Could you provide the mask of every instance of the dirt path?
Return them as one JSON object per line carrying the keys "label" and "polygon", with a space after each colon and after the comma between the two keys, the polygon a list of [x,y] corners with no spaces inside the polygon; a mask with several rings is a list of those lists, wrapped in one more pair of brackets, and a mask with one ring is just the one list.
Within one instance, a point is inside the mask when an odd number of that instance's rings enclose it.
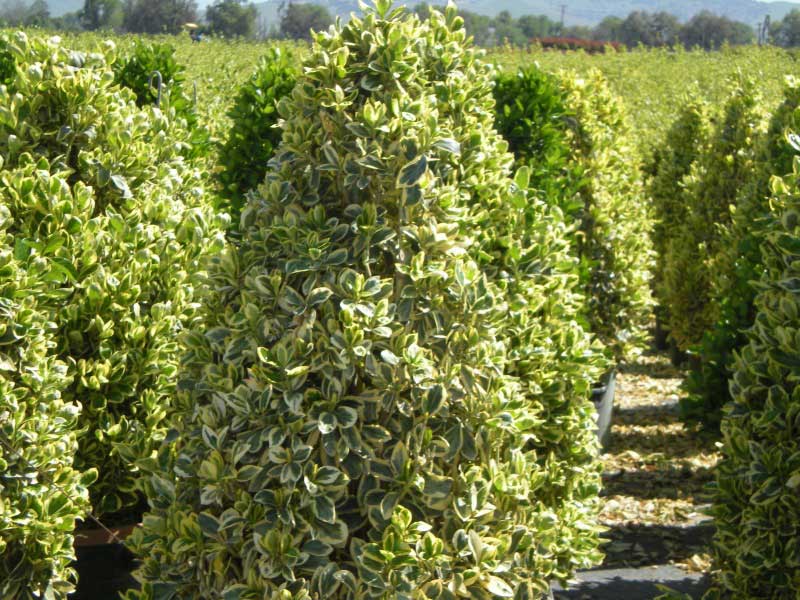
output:
{"label": "dirt path", "polygon": [[592,600],[624,598],[628,600],[650,599],[657,594],[655,583],[662,583],[697,596],[704,586],[702,572],[708,568],[707,546],[713,533],[712,521],[703,512],[708,505],[706,486],[713,478],[713,468],[719,459],[716,438],[689,430],[681,423],[678,413],[678,400],[683,373],[671,365],[666,356],[649,354],[622,369],[618,376],[611,444],[603,456],[605,504],[600,521],[610,529],[605,535],[609,540],[604,547],[606,558],[601,568],[580,575],[581,584],[567,592],[557,592],[555,598]]}

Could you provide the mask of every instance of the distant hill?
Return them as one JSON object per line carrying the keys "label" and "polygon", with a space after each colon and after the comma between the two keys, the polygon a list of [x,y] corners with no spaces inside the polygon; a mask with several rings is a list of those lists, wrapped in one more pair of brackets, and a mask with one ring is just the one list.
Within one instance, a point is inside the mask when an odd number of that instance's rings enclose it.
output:
{"label": "distant hill", "polygon": [[[565,4],[565,24],[570,25],[593,25],[610,15],[625,16],[634,10],[658,11],[662,10],[671,12],[684,21],[704,9],[753,25],[768,14],[774,19],[780,18],[794,8],[800,9],[800,5],[789,2],[762,2],[755,0],[560,0],[556,2],[548,0],[456,0],[460,8],[482,14],[494,15],[503,10],[507,10],[516,17],[525,14],[543,14],[555,20],[560,19],[560,5]],[[359,12],[358,0],[310,0],[315,3],[326,6],[332,14],[347,18],[351,12]],[[51,13],[55,16],[81,9],[84,0],[49,0]],[[268,0],[257,4],[263,21],[270,25],[277,22],[277,10],[282,0]],[[197,0],[202,11],[213,0]],[[419,0],[411,0],[403,3],[413,7]],[[430,4],[445,3],[434,0]]]}

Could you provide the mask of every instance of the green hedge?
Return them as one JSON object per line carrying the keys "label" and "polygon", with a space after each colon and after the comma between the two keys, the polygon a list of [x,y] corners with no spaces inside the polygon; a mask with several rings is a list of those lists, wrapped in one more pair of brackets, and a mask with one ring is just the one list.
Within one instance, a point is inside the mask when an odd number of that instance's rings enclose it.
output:
{"label": "green hedge", "polygon": [[[179,331],[195,319],[206,255],[221,247],[224,218],[213,216],[202,186],[201,173],[180,155],[189,135],[179,122],[150,107],[139,110],[130,91],[116,87],[107,59],[115,53],[111,44],[87,55],[62,48],[56,38],[40,39],[18,34],[0,39],[0,47],[13,58],[14,68],[0,94],[0,191],[5,245],[1,249],[25,266],[31,305],[43,316],[42,339],[34,348],[44,374],[60,372],[59,385],[43,392],[55,399],[41,414],[44,439],[52,438],[64,471],[63,483],[74,504],[65,506],[62,521],[53,527],[53,547],[41,543],[35,551],[63,565],[77,511],[86,508],[68,470],[74,456],[74,469],[98,476],[90,488],[91,512],[104,517],[138,502],[138,472],[164,437],[165,421],[174,391]],[[21,422],[15,441],[36,438],[36,419]],[[34,507],[41,500],[12,486],[2,502],[18,503],[17,492]],[[64,598],[63,574],[53,572],[54,597]],[[23,540],[29,535],[27,523],[15,523],[22,529],[9,534]],[[15,577],[32,577],[25,562]],[[32,411],[31,398],[19,397],[24,409]],[[55,493],[41,480],[41,497]],[[46,448],[30,448],[31,455],[41,452],[45,461]]]}
{"label": "green hedge", "polygon": [[272,47],[261,59],[255,72],[241,87],[232,107],[228,113],[232,124],[219,150],[219,166],[218,177],[223,189],[234,225],[238,223],[238,218],[245,201],[245,193],[256,188],[263,182],[269,161],[273,156],[281,138],[281,129],[277,127],[278,119],[277,104],[280,99],[290,94],[298,74],[299,58],[287,49]]}
{"label": "green hedge", "polygon": [[[131,543],[142,558],[143,591],[128,598],[182,597],[373,598],[542,597],[551,579],[568,579],[575,568],[596,562],[598,469],[588,390],[601,365],[580,326],[569,328],[551,345],[560,308],[542,291],[575,288],[562,239],[563,218],[540,201],[528,201],[526,172],[510,180],[511,157],[491,127],[491,72],[467,45],[463,23],[452,7],[424,22],[379,0],[375,10],[317,37],[292,95],[279,103],[284,135],[264,184],[242,212],[242,240],[216,260],[212,275],[216,292],[206,307],[207,324],[189,333],[178,398],[183,409],[171,441],[158,456],[165,471],[150,480],[151,512]],[[575,371],[542,373],[538,383],[520,377],[551,357]],[[578,299],[567,295],[565,312]],[[504,225],[495,233],[486,224]]]}
{"label": "green hedge", "polygon": [[599,72],[592,72],[585,81],[571,74],[549,75],[534,66],[513,74],[499,74],[495,89],[497,127],[508,142],[518,164],[531,168],[531,185],[533,193],[560,208],[569,227],[565,234],[579,263],[581,286],[586,299],[584,318],[589,328],[610,350],[618,361],[643,347],[650,316],[649,273],[652,251],[648,237],[651,221],[643,197],[629,130],[622,107]]}
{"label": "green hedge", "polygon": [[536,195],[558,205],[568,218],[579,219],[583,204],[577,194],[581,179],[579,166],[573,158],[568,132],[575,124],[575,116],[567,105],[566,92],[557,76],[545,72],[536,65],[514,72],[499,72],[495,79],[494,97],[496,102],[495,115],[495,127],[508,143],[518,166],[526,166],[531,170],[530,184]]}
{"label": "green hedge", "polygon": [[736,356],[730,390],[733,401],[725,408],[721,427],[723,435],[723,458],[717,468],[713,513],[717,532],[714,539],[717,585],[708,598],[791,599],[800,596],[800,389],[797,384],[800,374],[797,350],[800,340],[800,295],[798,291],[800,256],[800,197],[797,192],[800,175],[795,167],[794,174],[773,183],[776,210],[784,209],[782,219],[773,223],[762,247],[766,274],[760,281],[755,302],[757,313],[746,344]]}

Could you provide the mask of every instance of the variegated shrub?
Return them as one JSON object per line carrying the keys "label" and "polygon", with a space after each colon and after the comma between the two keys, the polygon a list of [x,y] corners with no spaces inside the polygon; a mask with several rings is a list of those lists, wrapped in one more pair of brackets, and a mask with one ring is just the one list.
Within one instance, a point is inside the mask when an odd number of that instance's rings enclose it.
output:
{"label": "variegated shrub", "polygon": [[[38,302],[48,288],[46,281],[59,267],[42,254],[25,252],[16,242],[17,236],[13,212],[4,201],[0,206],[0,597],[11,600],[32,600],[36,598],[63,598],[74,589],[75,573],[69,564],[74,557],[72,533],[76,519],[89,509],[87,486],[95,474],[91,472],[82,476],[71,466],[77,446],[75,433],[79,407],[64,400],[62,393],[69,383],[66,365],[53,356],[53,335],[56,325],[39,309]],[[66,184],[62,179],[43,177],[31,179],[55,195],[64,195]]]}
{"label": "variegated shrub", "polygon": [[0,39],[0,46],[13,60],[14,69],[0,90],[0,201],[8,219],[3,250],[12,249],[18,260],[40,258],[49,266],[37,275],[36,305],[49,324],[47,344],[51,358],[65,365],[68,382],[62,393],[63,400],[82,409],[78,418],[78,448],[74,466],[81,471],[97,470],[98,478],[90,490],[94,514],[113,513],[137,502],[137,460],[148,460],[163,437],[170,400],[173,395],[178,352],[177,333],[196,316],[196,286],[202,282],[204,255],[221,245],[223,218],[214,217],[202,188],[200,173],[181,157],[188,136],[178,124],[153,107],[137,108],[132,92],[117,87],[106,57],[114,51],[110,46],[88,54],[63,48],[58,39],[28,38],[22,33]]}
{"label": "variegated shrub", "polygon": [[650,176],[647,181],[647,191],[653,206],[654,225],[652,235],[654,250],[656,255],[652,286],[658,304],[655,310],[660,329],[665,328],[669,320],[668,304],[663,299],[665,293],[663,285],[667,247],[687,218],[691,205],[687,190],[686,180],[696,162],[707,148],[710,126],[710,108],[695,89],[680,100],[680,111],[661,141],[655,148],[646,169]]}
{"label": "variegated shrub", "polygon": [[649,286],[652,252],[649,236],[653,221],[645,202],[631,136],[623,108],[600,73],[594,70],[586,80],[569,73],[547,74],[535,66],[512,74],[499,74],[495,91],[498,128],[509,142],[519,166],[526,165],[532,169],[532,194],[563,210],[568,228],[565,232],[573,255],[580,261],[576,268],[586,300],[583,316],[591,332],[605,344],[615,359],[621,360],[641,350],[650,320],[651,300]]}
{"label": "variegated shrub", "polygon": [[662,300],[666,303],[669,317],[668,326],[670,335],[680,349],[687,350],[699,343],[716,318],[716,310],[711,301],[711,273],[709,257],[713,257],[720,250],[721,232],[730,222],[738,190],[746,185],[755,170],[755,142],[767,129],[767,114],[755,82],[740,77],[733,80],[730,96],[709,137],[708,147],[694,163],[685,181],[687,211],[683,220],[676,224],[676,230],[666,244],[662,277]]}
{"label": "variegated shrub", "polygon": [[754,299],[757,292],[756,282],[762,277],[764,269],[761,247],[774,219],[770,181],[773,176],[783,176],[791,172],[795,151],[786,139],[787,130],[795,127],[795,113],[800,103],[800,86],[790,81],[786,88],[784,100],[771,116],[768,130],[758,135],[754,141],[752,168],[746,180],[737,192],[730,220],[725,226],[720,227],[718,249],[709,259],[710,283],[710,301],[709,312],[714,318],[711,326],[696,349],[699,360],[693,363],[686,387],[689,396],[680,402],[684,418],[717,428],[721,417],[721,408],[729,400],[728,385],[735,352],[747,342],[746,331],[752,326],[755,315]]}
{"label": "variegated shrub", "polygon": [[714,540],[714,555],[717,569],[716,586],[706,598],[745,598],[755,600],[790,600],[800,596],[800,386],[800,362],[797,351],[800,341],[800,237],[800,176],[795,158],[795,173],[773,181],[774,205],[783,209],[782,219],[775,219],[762,247],[766,273],[760,281],[755,302],[757,313],[753,327],[748,332],[748,342],[736,356],[730,388],[732,401],[725,407],[721,427],[723,438],[723,458],[717,469],[713,514],[717,531]]}
{"label": "variegated shrub", "polygon": [[240,242],[216,260],[210,274],[216,291],[206,307],[208,325],[188,333],[178,397],[181,412],[149,485],[151,511],[130,546],[145,559],[139,575],[145,586],[128,598],[322,599],[369,598],[540,598],[552,579],[567,579],[576,567],[596,562],[598,473],[588,390],[601,365],[581,326],[565,317],[580,300],[563,240],[563,217],[539,201],[528,202],[526,172],[512,182],[506,145],[492,129],[491,72],[468,46],[462,23],[453,5],[424,22],[382,0],[374,8],[327,33],[319,34],[291,96],[279,104],[284,137],[264,183],[242,212]]}
{"label": "variegated shrub", "polygon": [[560,77],[566,93],[569,110],[575,115],[576,126],[570,129],[571,148],[575,153],[582,184],[578,191],[583,204],[580,219],[577,252],[581,265],[581,281],[588,305],[586,311],[590,330],[607,346],[618,361],[631,357],[643,349],[652,315],[650,280],[654,256],[650,236],[652,217],[649,206],[645,201],[637,158],[624,108],[600,72],[593,69],[585,78],[562,72]]}

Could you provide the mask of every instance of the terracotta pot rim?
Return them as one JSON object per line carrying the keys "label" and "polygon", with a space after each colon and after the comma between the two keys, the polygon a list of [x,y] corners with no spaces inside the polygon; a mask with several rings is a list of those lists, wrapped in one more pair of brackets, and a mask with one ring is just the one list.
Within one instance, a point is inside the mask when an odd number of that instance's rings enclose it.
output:
{"label": "terracotta pot rim", "polygon": [[129,537],[135,528],[142,524],[140,523],[129,524],[107,527],[108,530],[99,528],[93,529],[75,530],[73,534],[74,536],[73,547],[83,547],[109,545],[115,544]]}

